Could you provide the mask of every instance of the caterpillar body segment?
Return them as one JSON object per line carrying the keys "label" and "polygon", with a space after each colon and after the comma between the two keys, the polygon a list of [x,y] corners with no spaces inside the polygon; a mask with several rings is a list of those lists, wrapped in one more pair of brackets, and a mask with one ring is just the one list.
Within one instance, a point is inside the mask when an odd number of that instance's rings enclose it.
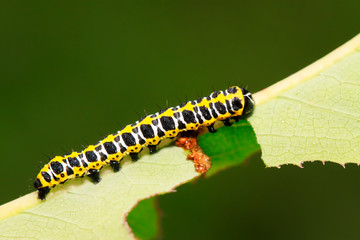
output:
{"label": "caterpillar body segment", "polygon": [[130,125],[128,125],[116,133],[108,136],[96,144],[89,146],[81,152],[74,152],[68,155],[55,157],[41,169],[34,183],[34,187],[38,190],[38,195],[39,199],[44,200],[51,187],[61,184],[70,179],[87,175],[96,183],[100,181],[99,170],[105,165],[109,164],[115,172],[120,170],[120,162],[125,156],[130,155],[133,161],[138,160],[138,153],[147,145],[151,154],[156,152],[156,147],[162,139],[175,137],[181,132],[195,130],[201,127],[207,127],[210,132],[215,132],[214,125],[215,121],[220,120],[227,126],[231,125],[230,118],[236,121],[240,118],[245,118],[251,114],[255,104],[250,93],[246,90],[235,86],[231,87],[224,91],[217,91],[204,98],[200,98],[194,101],[189,101],[175,107],[169,108],[148,116]]}

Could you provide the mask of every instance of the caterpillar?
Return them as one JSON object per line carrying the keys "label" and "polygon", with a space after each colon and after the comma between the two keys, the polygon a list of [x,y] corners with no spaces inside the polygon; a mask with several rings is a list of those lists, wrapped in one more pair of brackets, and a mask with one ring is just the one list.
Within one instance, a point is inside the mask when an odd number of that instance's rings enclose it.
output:
{"label": "caterpillar", "polygon": [[240,87],[235,86],[229,88],[224,91],[215,91],[208,96],[194,101],[188,101],[179,105],[142,118],[134,123],[126,126],[115,134],[111,134],[94,145],[90,145],[81,152],[73,152],[64,156],[56,156],[47,164],[41,169],[34,182],[34,186],[38,193],[38,198],[44,201],[51,188],[63,183],[70,179],[80,177],[89,176],[94,183],[98,183],[101,179],[99,176],[99,170],[105,165],[109,164],[115,173],[120,170],[120,161],[129,154],[134,162],[138,160],[138,153],[146,146],[151,154],[156,153],[156,147],[162,139],[176,137],[180,132],[189,131],[194,131],[202,127],[207,127],[210,132],[215,132],[214,124],[217,120],[221,120],[227,126],[231,125],[230,119],[237,121],[241,118],[245,118],[251,114],[255,104],[250,92]]}

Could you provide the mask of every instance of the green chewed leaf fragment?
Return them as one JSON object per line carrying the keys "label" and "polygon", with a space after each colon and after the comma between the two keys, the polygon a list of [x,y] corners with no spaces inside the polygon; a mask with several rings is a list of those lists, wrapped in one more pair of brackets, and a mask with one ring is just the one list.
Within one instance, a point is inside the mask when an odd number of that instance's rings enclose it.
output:
{"label": "green chewed leaf fragment", "polygon": [[212,163],[210,170],[205,174],[211,175],[221,170],[238,165],[244,162],[248,157],[257,152],[260,151],[260,147],[256,140],[255,134],[253,128],[247,120],[241,120],[237,123],[235,123],[230,127],[223,127],[218,129],[216,133],[208,133],[200,136],[199,140],[199,144],[207,155],[210,156]]}

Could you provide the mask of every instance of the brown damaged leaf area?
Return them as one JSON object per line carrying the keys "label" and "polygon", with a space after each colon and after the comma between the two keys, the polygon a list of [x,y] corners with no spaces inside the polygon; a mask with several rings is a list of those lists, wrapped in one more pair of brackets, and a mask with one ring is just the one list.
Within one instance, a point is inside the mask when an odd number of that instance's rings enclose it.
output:
{"label": "brown damaged leaf area", "polygon": [[191,132],[185,132],[180,135],[175,143],[178,147],[181,147],[191,152],[187,157],[188,160],[192,160],[194,163],[195,170],[200,173],[203,174],[208,171],[211,166],[211,161],[210,157],[206,155],[198,144],[197,141],[198,132],[194,132],[190,131]]}

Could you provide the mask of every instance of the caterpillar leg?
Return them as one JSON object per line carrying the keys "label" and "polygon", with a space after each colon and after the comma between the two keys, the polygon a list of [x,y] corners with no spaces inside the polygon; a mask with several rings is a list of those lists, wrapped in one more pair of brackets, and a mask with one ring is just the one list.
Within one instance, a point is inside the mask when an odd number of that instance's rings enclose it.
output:
{"label": "caterpillar leg", "polygon": [[235,122],[238,122],[240,120],[240,116],[237,116],[232,118]]}
{"label": "caterpillar leg", "polygon": [[133,162],[136,162],[139,158],[138,153],[131,153],[129,154],[132,159]]}
{"label": "caterpillar leg", "polygon": [[149,145],[147,146],[149,149],[150,154],[152,154],[156,153],[157,149],[156,148],[157,145]]}
{"label": "caterpillar leg", "polygon": [[227,126],[231,126],[232,124],[229,119],[224,119],[226,120],[223,120],[224,125]]}
{"label": "caterpillar leg", "polygon": [[39,188],[38,191],[38,198],[41,200],[45,200],[46,196],[49,192],[50,191],[50,187],[46,187],[42,188]]}
{"label": "caterpillar leg", "polygon": [[94,184],[95,182],[95,184],[100,182],[101,180],[101,179],[99,175],[99,171],[95,169],[90,169],[89,171],[90,175],[89,173],[88,175],[92,181]]}
{"label": "caterpillar leg", "polygon": [[213,133],[217,132],[216,131],[214,127],[214,124],[212,124],[208,126],[207,127],[209,131],[209,132]]}
{"label": "caterpillar leg", "polygon": [[63,184],[69,180],[67,179],[64,181],[59,183],[62,184]]}
{"label": "caterpillar leg", "polygon": [[112,167],[113,171],[114,172],[118,172],[120,169],[120,161],[110,161],[110,166]]}

